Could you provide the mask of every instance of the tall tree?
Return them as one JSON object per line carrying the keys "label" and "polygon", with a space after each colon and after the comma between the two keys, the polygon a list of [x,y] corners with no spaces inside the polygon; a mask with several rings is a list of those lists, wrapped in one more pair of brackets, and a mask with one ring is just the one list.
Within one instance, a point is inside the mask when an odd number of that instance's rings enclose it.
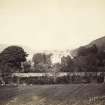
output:
{"label": "tall tree", "polygon": [[5,82],[8,82],[9,80],[9,78],[11,78],[13,72],[16,72],[16,70],[21,68],[21,63],[25,61],[26,61],[27,54],[26,53],[23,48],[22,48],[18,46],[10,46],[8,47],[1,52],[0,55],[0,67],[2,74],[2,76]]}
{"label": "tall tree", "polygon": [[61,59],[61,67],[62,65],[61,71],[65,72],[69,72],[73,70],[72,68],[73,64],[71,57],[69,55],[66,57],[63,56]]}
{"label": "tall tree", "polygon": [[35,72],[43,72],[48,71],[51,66],[52,62],[51,63],[51,58],[52,54],[38,53],[36,53],[33,57],[34,66],[35,70]]}

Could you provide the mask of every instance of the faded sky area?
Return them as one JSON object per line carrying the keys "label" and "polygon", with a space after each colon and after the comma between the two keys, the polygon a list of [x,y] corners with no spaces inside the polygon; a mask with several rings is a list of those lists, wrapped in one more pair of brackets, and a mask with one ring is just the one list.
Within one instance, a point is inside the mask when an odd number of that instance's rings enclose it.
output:
{"label": "faded sky area", "polygon": [[37,50],[44,50],[63,49],[67,48],[71,49],[86,44],[95,39],[101,37],[105,35],[105,0],[0,0],[0,43],[3,44],[10,44],[14,45],[15,44],[24,45]]}

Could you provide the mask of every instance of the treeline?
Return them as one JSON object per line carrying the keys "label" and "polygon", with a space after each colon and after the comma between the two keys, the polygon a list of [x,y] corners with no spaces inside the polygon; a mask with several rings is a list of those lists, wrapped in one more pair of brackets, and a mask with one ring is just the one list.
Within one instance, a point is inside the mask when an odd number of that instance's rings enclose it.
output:
{"label": "treeline", "polygon": [[48,76],[46,75],[38,77],[39,76],[34,76],[24,77],[26,76],[22,77],[18,77],[16,76],[12,78],[12,83],[23,84],[31,85],[32,84],[70,84],[71,82],[71,84],[86,83],[103,83],[104,82],[104,78],[105,74],[103,76],[103,73],[100,73],[100,75],[95,74],[97,75],[92,74],[94,73],[90,73],[83,75],[74,75],[76,74],[72,75],[69,75],[69,72],[68,75],[59,76],[55,75],[57,76],[52,75],[54,76]]}
{"label": "treeline", "polygon": [[[1,76],[0,77],[0,81],[7,83],[11,81],[13,78],[12,79],[12,74],[17,72],[20,73],[46,73],[50,72],[55,74],[59,72],[105,72],[105,49],[99,50],[96,45],[93,45],[89,47],[80,47],[77,52],[77,55],[75,57],[71,58],[70,54],[66,56],[61,57],[61,62],[53,64],[52,61],[51,56],[52,58],[53,54],[39,53],[34,54],[32,60],[28,61],[27,61],[26,57],[29,55],[24,51],[24,49],[18,46],[10,46],[3,50],[0,54],[0,72]],[[67,77],[66,78],[67,80]]]}
{"label": "treeline", "polygon": [[57,72],[104,72],[105,70],[105,53],[104,49],[100,50],[99,51],[96,45],[94,45],[90,47],[81,47],[79,48],[76,56],[72,58],[71,57],[70,55],[61,57],[61,62],[59,63],[52,64],[51,58],[52,56],[52,54],[38,53],[33,56],[32,61],[27,61],[23,63],[23,72],[27,73],[30,72],[48,72],[52,71]]}

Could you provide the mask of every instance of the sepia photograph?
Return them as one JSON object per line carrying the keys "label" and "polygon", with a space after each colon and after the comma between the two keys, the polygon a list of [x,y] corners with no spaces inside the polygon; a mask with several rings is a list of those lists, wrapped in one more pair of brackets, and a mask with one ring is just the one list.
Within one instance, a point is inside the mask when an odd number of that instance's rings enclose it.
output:
{"label": "sepia photograph", "polygon": [[0,105],[105,105],[105,0],[0,0]]}

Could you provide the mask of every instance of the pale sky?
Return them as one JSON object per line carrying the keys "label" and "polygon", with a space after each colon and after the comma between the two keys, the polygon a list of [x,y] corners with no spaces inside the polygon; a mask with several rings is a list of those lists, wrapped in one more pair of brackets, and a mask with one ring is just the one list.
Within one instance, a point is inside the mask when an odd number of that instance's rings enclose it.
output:
{"label": "pale sky", "polygon": [[64,48],[71,49],[86,44],[95,39],[101,37],[105,35],[105,0],[0,0],[0,43],[15,45],[24,45],[37,50],[46,50],[51,49],[49,50],[58,49],[66,49]]}

